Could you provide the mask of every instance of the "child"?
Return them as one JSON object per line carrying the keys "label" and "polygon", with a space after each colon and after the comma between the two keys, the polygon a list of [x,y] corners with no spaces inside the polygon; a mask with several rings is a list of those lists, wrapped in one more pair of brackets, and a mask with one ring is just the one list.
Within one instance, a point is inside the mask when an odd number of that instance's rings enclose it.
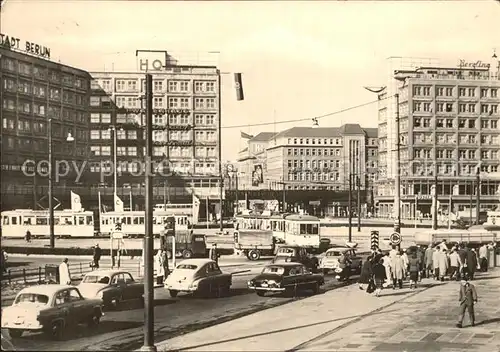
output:
{"label": "child", "polygon": [[460,289],[459,293],[460,311],[459,321],[456,326],[461,329],[466,309],[468,312],[471,326],[475,326],[474,305],[477,301],[477,293],[474,285],[469,282],[466,275],[461,281]]}

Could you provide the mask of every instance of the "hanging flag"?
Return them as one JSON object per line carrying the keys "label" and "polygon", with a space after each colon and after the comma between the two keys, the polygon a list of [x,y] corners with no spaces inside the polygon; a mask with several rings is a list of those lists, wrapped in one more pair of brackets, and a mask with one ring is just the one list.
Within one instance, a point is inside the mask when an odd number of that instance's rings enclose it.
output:
{"label": "hanging flag", "polygon": [[254,136],[241,131],[240,134],[241,132],[241,138],[246,139],[252,139]]}
{"label": "hanging flag", "polygon": [[122,200],[118,197],[116,193],[114,193],[114,211],[117,212],[123,212],[124,210],[124,204]]}
{"label": "hanging flag", "polygon": [[193,205],[193,218],[192,220],[194,225],[198,223],[200,204],[200,201],[198,197],[193,192],[193,196],[192,194],[193,200],[192,199]]}
{"label": "hanging flag", "polygon": [[82,211],[81,200],[80,196],[72,191],[71,192],[71,210],[77,212]]}

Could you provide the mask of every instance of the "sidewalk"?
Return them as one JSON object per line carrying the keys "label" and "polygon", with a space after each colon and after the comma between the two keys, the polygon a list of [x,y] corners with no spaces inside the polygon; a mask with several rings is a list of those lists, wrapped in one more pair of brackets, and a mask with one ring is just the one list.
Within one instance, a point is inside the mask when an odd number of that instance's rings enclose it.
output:
{"label": "sidewalk", "polygon": [[500,269],[480,275],[474,283],[478,289],[479,302],[476,307],[476,327],[468,327],[468,319],[465,323],[463,330],[455,327],[458,315],[458,282],[441,283],[431,280],[424,280],[419,289],[412,291],[407,288],[400,290],[385,289],[379,298],[361,291],[355,284],[254,314],[159,343],[158,351],[258,351],[399,351],[440,351],[444,352],[473,351],[500,351],[500,307],[498,303],[500,288]]}

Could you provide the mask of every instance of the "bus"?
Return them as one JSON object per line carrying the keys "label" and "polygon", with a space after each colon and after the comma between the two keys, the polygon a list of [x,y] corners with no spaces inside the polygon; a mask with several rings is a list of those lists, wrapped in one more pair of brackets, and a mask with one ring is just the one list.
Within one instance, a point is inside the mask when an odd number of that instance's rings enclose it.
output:
{"label": "bus", "polygon": [[[17,210],[1,211],[2,237],[9,238],[24,238],[28,229],[33,238],[45,238],[50,236],[49,219],[49,210],[15,209]],[[92,211],[75,211],[68,209],[63,210],[54,210],[54,236],[61,238],[86,238],[94,236],[94,217]]]}
{"label": "bus", "polygon": [[[100,236],[110,236],[115,230],[115,223],[121,223],[121,231],[124,237],[137,238],[143,238],[145,233],[145,211],[132,211],[114,212],[100,213]],[[164,229],[167,217],[174,216],[176,221],[176,233],[188,233],[190,229],[190,224],[187,215],[174,215],[169,211],[153,211],[153,233],[156,237],[160,237],[160,232]]]}
{"label": "bus", "polygon": [[445,240],[449,243],[460,243],[464,242],[474,246],[498,241],[499,237],[496,232],[493,232],[485,230],[467,230],[453,229],[451,230],[428,230],[416,233],[414,236],[414,242],[418,245],[428,245],[440,242]]}

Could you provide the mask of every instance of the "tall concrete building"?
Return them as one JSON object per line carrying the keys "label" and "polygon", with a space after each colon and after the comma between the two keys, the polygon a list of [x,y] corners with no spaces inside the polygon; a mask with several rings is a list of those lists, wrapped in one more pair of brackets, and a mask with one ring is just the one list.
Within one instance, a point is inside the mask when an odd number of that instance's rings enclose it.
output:
{"label": "tall concrete building", "polygon": [[[398,137],[395,132],[396,108],[394,94],[399,93],[399,107],[401,195],[401,217],[406,218],[415,217],[417,213],[423,215],[431,213],[431,189],[437,172],[438,182],[437,191],[439,207],[443,212],[464,210],[475,206],[475,183],[478,171],[480,178],[481,206],[483,210],[494,208],[500,203],[500,179],[498,175],[500,163],[500,94],[500,82],[498,72],[498,61],[468,63],[461,60],[459,66],[429,65],[421,60],[400,62],[401,66],[397,69],[392,58],[391,70],[386,90],[380,95],[379,116],[379,172],[376,198],[379,216],[392,216],[394,208],[395,180],[397,171],[396,154]],[[452,206],[448,210],[451,196]]]}
{"label": "tall concrete building", "polygon": [[[354,174],[359,177],[361,187],[365,195],[362,203],[366,203],[366,193],[372,186],[376,176],[377,164],[377,128],[362,128],[357,124],[347,124],[340,127],[296,127],[276,133],[264,132],[259,134],[248,140],[248,145],[239,155],[238,163],[239,179],[239,190],[284,190],[291,198],[293,194],[315,194],[327,203],[322,205],[326,213],[339,215],[347,204],[347,192],[349,188],[349,173]],[[336,194],[341,195],[337,201],[332,201],[332,196]]]}
{"label": "tall concrete building", "polygon": [[[33,51],[28,53],[10,47],[6,49],[3,35],[0,49],[0,78],[3,86],[0,91],[1,109],[1,191],[2,209],[27,208],[38,208],[37,204],[47,207],[48,180],[49,138],[52,137],[52,149],[53,163],[61,165],[53,184],[54,196],[63,203],[64,208],[70,206],[70,190],[81,192],[81,187],[84,177],[78,179],[77,170],[81,170],[89,156],[89,132],[90,122],[88,108],[89,104],[90,76],[86,71],[48,60],[51,50],[33,45]],[[72,135],[73,142],[67,142],[68,133]]]}
{"label": "tall concrete building", "polygon": [[[155,195],[161,198],[165,195],[171,203],[191,202],[191,192],[204,199],[208,197],[215,202],[219,200],[219,185],[220,101],[220,75],[216,66],[193,66],[171,65],[160,70],[153,71],[153,103],[155,108],[153,131],[154,156],[155,168],[161,176],[155,177]],[[145,117],[141,110],[145,108],[145,72],[92,72],[92,94],[90,98],[91,120],[91,147],[94,157],[90,170],[94,173],[94,183],[100,183],[108,191],[112,190],[113,184],[112,174],[108,172],[116,152],[118,175],[118,194],[128,194],[130,189],[135,193],[142,194],[141,188],[144,181],[144,174],[141,170],[143,164],[145,151]],[[103,167],[107,176],[104,180],[100,177]],[[116,131],[116,150],[114,150],[114,131]]]}

